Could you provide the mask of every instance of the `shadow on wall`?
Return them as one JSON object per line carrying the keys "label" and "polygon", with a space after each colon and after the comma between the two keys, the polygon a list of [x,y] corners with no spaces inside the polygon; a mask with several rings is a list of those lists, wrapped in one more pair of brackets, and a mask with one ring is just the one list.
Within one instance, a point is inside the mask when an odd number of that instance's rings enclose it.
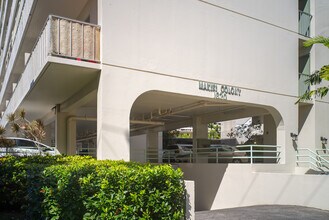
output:
{"label": "shadow on wall", "polygon": [[228,164],[182,164],[178,164],[184,173],[184,180],[191,180],[195,181],[195,211],[199,211],[210,210],[212,206],[222,181],[223,177],[225,174]]}

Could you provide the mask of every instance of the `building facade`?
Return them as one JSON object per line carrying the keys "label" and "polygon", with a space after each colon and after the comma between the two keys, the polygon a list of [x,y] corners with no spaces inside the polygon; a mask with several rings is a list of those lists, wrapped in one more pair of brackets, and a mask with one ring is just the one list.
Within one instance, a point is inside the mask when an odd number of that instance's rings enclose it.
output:
{"label": "building facade", "polygon": [[[246,1],[236,0],[59,0],[1,0],[0,22],[1,34],[0,79],[1,83],[0,98],[1,124],[7,126],[6,115],[23,108],[27,111],[29,119],[41,118],[45,122],[47,135],[46,143],[57,147],[64,154],[75,154],[86,149],[100,159],[143,160],[142,150],[154,149],[160,155],[162,132],[183,127],[193,127],[193,148],[199,148],[198,140],[207,139],[208,123],[232,120],[249,117],[261,119],[264,131],[260,144],[280,147],[280,161],[269,166],[252,166],[247,169],[254,170],[296,173],[298,149],[306,148],[313,153],[327,147],[323,139],[329,137],[329,97],[296,104],[299,95],[308,89],[303,82],[308,75],[328,63],[329,50],[319,45],[308,48],[303,48],[303,42],[311,37],[319,35],[329,36],[329,2],[325,0],[250,0]],[[221,201],[214,195],[212,202],[204,201],[196,209],[210,209],[252,204],[256,199],[252,198],[245,203]],[[191,173],[185,163],[186,175]],[[245,166],[238,172],[247,172]],[[308,206],[321,207],[313,204]],[[293,135],[298,135],[297,141]],[[201,169],[204,164],[195,169]]]}

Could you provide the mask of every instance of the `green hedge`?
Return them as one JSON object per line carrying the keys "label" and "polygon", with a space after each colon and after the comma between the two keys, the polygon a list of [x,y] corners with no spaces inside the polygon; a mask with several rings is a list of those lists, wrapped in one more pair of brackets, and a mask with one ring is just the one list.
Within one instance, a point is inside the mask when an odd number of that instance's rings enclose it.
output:
{"label": "green hedge", "polygon": [[26,219],[181,219],[184,215],[183,210],[184,204],[184,188],[181,170],[175,170],[169,165],[155,165],[118,161],[98,161],[89,157],[73,156],[65,157],[61,156],[51,157],[10,157],[0,158],[0,207],[6,210],[13,210],[22,209],[26,214]]}

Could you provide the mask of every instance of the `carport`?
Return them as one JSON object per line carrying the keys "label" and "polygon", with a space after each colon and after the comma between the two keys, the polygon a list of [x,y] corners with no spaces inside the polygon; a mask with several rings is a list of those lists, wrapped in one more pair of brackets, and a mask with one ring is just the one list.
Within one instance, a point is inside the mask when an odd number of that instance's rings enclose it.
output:
{"label": "carport", "polygon": [[162,133],[160,132],[186,127],[193,127],[193,151],[202,147],[200,143],[204,140],[208,139],[208,123],[225,121],[248,117],[262,117],[264,126],[263,145],[277,145],[277,128],[282,125],[282,119],[274,108],[267,106],[263,106],[251,103],[245,103],[230,101],[223,99],[211,99],[173,93],[154,91],[150,91],[143,94],[137,98],[132,107],[130,115],[130,133],[131,159],[137,161],[161,162],[160,156],[162,149]]}

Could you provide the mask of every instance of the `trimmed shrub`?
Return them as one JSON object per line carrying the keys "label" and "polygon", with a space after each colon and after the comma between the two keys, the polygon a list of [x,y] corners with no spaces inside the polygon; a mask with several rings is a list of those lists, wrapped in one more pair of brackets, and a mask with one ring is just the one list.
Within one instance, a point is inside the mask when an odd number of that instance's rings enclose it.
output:
{"label": "trimmed shrub", "polygon": [[[98,161],[89,157],[74,156],[66,157],[38,157],[16,158],[12,157],[0,158],[0,180],[7,178],[7,182],[0,182],[0,198],[7,198],[0,205],[14,208],[21,207],[25,210],[27,219],[38,219],[42,218],[53,219],[180,219],[184,216],[183,209],[185,202],[182,175],[181,170],[175,170],[169,165],[155,165],[118,161]],[[8,188],[17,190],[9,192]]]}

